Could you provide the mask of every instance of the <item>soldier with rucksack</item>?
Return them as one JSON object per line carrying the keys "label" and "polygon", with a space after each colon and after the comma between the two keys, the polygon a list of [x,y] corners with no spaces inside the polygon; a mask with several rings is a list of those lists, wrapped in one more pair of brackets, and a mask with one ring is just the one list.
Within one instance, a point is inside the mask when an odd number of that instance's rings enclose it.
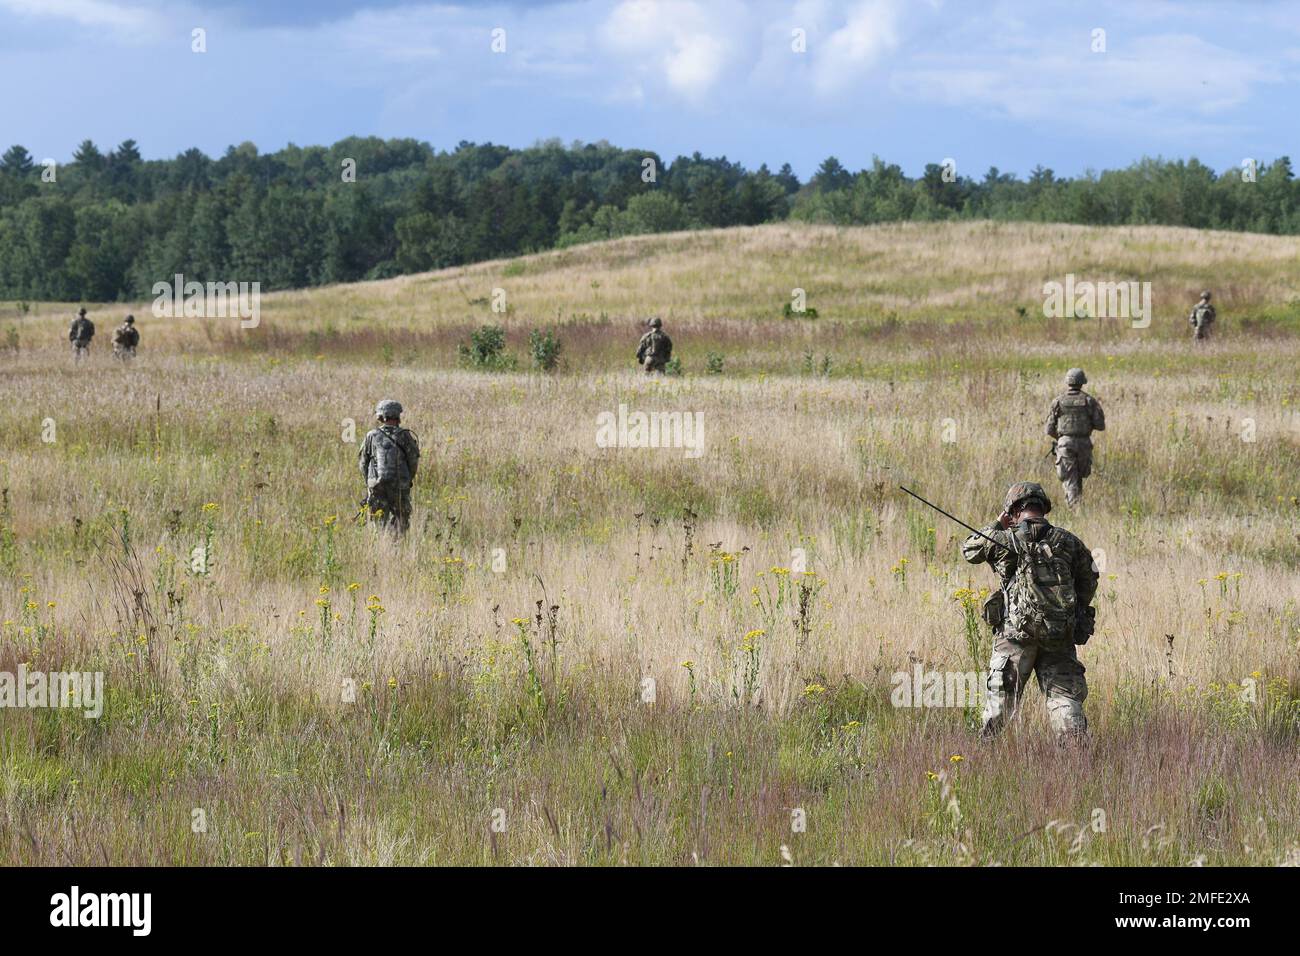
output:
{"label": "soldier with rucksack", "polygon": [[88,350],[95,333],[94,323],[87,316],[87,311],[83,306],[71,324],[68,336],[69,340],[73,347],[75,360],[80,361],[88,354]]}
{"label": "soldier with rucksack", "polygon": [[1189,315],[1189,321],[1193,329],[1194,339],[1198,341],[1207,339],[1212,325],[1216,318],[1216,309],[1210,304],[1211,292],[1207,290],[1202,292],[1199,300]]}
{"label": "soldier with rucksack", "polygon": [[1045,515],[1052,509],[1050,499],[1039,484],[1024,481],[1010,486],[998,521],[964,540],[962,554],[969,563],[990,563],[1002,583],[983,608],[984,619],[993,627],[994,639],[981,734],[988,737],[1000,732],[1007,718],[1016,715],[1028,677],[1034,674],[1046,698],[1049,718],[1059,740],[1086,735],[1087,722],[1083,707],[1087,692],[1084,666],[1078,660],[1076,646],[1084,644],[1094,631],[1095,610],[1090,606],[1100,579],[1087,546],[1076,536],[1047,522]]}
{"label": "soldier with rucksack", "polygon": [[139,333],[134,324],[135,320],[133,315],[128,315],[121,326],[117,327],[114,331],[112,339],[114,357],[124,361],[134,358],[139,341]]}
{"label": "soldier with rucksack", "polygon": [[399,424],[403,408],[400,403],[392,400],[382,400],[376,406],[376,417],[380,424],[366,434],[358,454],[360,469],[367,486],[367,497],[362,501],[368,517],[399,536],[408,530],[411,514],[411,487],[418,471],[420,452],[418,440],[414,433]]}
{"label": "soldier with rucksack", "polygon": [[1098,400],[1081,389],[1088,379],[1081,368],[1071,368],[1066,375],[1067,391],[1052,401],[1046,423],[1046,434],[1053,439],[1056,469],[1065,491],[1067,503],[1072,506],[1082,500],[1083,480],[1090,475],[1092,467],[1092,432],[1106,429],[1104,412]]}
{"label": "soldier with rucksack", "polygon": [[636,354],[638,363],[643,365],[646,374],[663,371],[671,357],[672,343],[668,335],[662,331],[662,320],[656,316],[649,321],[650,330],[642,336]]}

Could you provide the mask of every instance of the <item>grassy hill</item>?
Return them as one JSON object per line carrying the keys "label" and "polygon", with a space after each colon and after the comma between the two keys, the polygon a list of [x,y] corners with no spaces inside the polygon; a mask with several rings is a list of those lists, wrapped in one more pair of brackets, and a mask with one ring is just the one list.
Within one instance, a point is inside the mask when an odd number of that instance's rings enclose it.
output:
{"label": "grassy hill", "polygon": [[[996,223],[910,224],[857,228],[816,227],[790,223],[735,229],[642,236],[415,276],[264,297],[261,328],[243,331],[222,320],[151,319],[148,302],[93,306],[92,313],[111,328],[127,311],[135,312],[150,347],[190,352],[240,350],[349,357],[442,366],[456,363],[456,346],[476,324],[501,323],[517,352],[533,327],[558,326],[570,369],[622,365],[646,315],[660,314],[697,367],[706,351],[721,351],[737,371],[795,369],[796,362],[780,362],[809,348],[833,351],[849,366],[885,349],[896,354],[943,344],[973,348],[1042,339],[1079,346],[1128,349],[1185,339],[1187,312],[1202,288],[1213,288],[1225,328],[1267,339],[1300,330],[1300,297],[1294,289],[1300,238],[1151,227],[1118,228]],[[1080,281],[1150,281],[1153,306],[1152,327],[1136,331],[1120,320],[1053,322],[1043,319],[1044,282],[1063,282],[1069,272]],[[30,317],[9,319],[24,345],[58,346],[73,306],[37,306]],[[795,288],[803,289],[817,320],[783,317]],[[493,290],[503,290],[507,313],[493,312]]]}

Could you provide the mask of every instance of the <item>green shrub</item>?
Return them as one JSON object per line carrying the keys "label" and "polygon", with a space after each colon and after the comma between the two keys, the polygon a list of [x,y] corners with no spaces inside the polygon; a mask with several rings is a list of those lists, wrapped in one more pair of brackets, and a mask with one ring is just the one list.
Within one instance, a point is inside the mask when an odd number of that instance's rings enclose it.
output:
{"label": "green shrub", "polygon": [[475,368],[494,370],[514,369],[516,362],[514,357],[505,352],[505,333],[502,327],[494,325],[484,325],[471,332],[469,345],[462,344],[458,347],[461,360]]}
{"label": "green shrub", "polygon": [[530,333],[529,342],[529,350],[535,365],[544,371],[551,372],[557,367],[562,347],[561,341],[553,330],[548,329],[544,331],[534,330]]}

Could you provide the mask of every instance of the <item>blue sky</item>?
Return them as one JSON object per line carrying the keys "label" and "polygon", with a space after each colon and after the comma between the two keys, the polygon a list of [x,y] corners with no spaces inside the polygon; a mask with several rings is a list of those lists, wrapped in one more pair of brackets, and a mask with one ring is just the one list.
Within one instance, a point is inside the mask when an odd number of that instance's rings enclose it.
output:
{"label": "blue sky", "polygon": [[[829,154],[856,170],[877,154],[916,175],[926,163],[954,159],[959,173],[980,176],[991,165],[1022,175],[1039,162],[1063,174],[1123,166],[1142,156],[1197,157],[1219,170],[1287,154],[1299,160],[1300,2],[1267,2],[876,0],[585,0],[578,2],[457,3],[234,0],[0,0],[0,149],[19,141],[37,157],[65,161],[84,137],[106,148],[133,137],[147,158],[170,157],[194,145],[217,157],[230,145],[250,140],[263,149],[330,143],[350,134],[418,138],[445,150],[464,140],[522,146],[553,137],[656,150],[668,158],[697,150],[756,165],[790,162],[803,179]],[[191,52],[194,29],[206,30],[207,53]],[[492,52],[492,30],[504,29],[505,53]],[[794,30],[806,36],[806,51],[794,52]],[[1097,29],[1104,30],[1105,51],[1095,51]]]}

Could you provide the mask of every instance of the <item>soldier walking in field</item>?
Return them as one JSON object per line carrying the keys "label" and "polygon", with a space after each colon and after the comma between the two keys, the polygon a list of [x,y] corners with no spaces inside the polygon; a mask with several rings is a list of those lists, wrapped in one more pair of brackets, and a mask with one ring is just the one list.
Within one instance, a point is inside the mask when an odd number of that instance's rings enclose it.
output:
{"label": "soldier walking in field", "polygon": [[122,324],[114,330],[112,340],[114,357],[127,362],[135,356],[139,340],[139,333],[134,324],[135,320],[133,315],[128,315]]}
{"label": "soldier walking in field", "polygon": [[1052,401],[1046,423],[1046,432],[1055,442],[1054,450],[1056,469],[1065,491],[1068,505],[1074,506],[1082,500],[1083,480],[1090,475],[1092,466],[1092,451],[1091,432],[1106,429],[1104,412],[1098,400],[1081,389],[1088,379],[1081,368],[1071,368],[1066,375],[1067,391]]}
{"label": "soldier walking in field", "polygon": [[367,496],[363,503],[369,518],[399,536],[404,535],[409,526],[411,514],[411,488],[418,470],[420,451],[417,435],[399,424],[403,408],[398,401],[384,399],[376,406],[376,417],[380,424],[366,434],[358,454],[360,469],[367,486]]}
{"label": "soldier walking in field", "polygon": [[1210,302],[1211,292],[1207,290],[1202,292],[1199,300],[1189,315],[1189,321],[1193,329],[1194,340],[1201,341],[1208,339],[1211,328],[1216,318],[1216,310]]}
{"label": "soldier walking in field", "polygon": [[1028,677],[1035,675],[1046,700],[1050,722],[1060,742],[1085,736],[1088,727],[1083,704],[1087,694],[1085,668],[1078,660],[1076,646],[1086,643],[1094,630],[1095,610],[1090,606],[1100,579],[1088,548],[1078,537],[1049,523],[1045,516],[1053,507],[1041,485],[1025,481],[1011,486],[997,521],[964,541],[961,554],[970,564],[988,562],[1000,577],[1001,585],[984,606],[984,618],[995,630],[981,736],[996,736],[1008,718],[1016,716]]}
{"label": "soldier walking in field", "polygon": [[70,327],[68,337],[73,348],[74,360],[79,362],[88,354],[88,350],[95,333],[94,323],[87,316],[87,310],[82,306]]}
{"label": "soldier walking in field", "polygon": [[666,365],[671,358],[672,342],[668,335],[662,331],[662,320],[656,316],[649,321],[650,330],[642,336],[636,354],[638,363],[643,365],[646,374],[663,373]]}

